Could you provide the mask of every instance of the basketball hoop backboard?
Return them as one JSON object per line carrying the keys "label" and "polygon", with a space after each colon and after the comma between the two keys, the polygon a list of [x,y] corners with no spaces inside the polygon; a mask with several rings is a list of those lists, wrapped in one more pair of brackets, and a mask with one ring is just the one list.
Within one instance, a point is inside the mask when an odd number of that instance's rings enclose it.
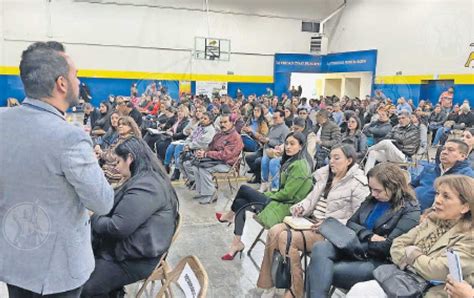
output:
{"label": "basketball hoop backboard", "polygon": [[215,38],[207,37],[195,37],[195,45],[194,49],[195,54],[194,55],[195,59],[207,60],[218,61],[230,61],[230,40],[226,39]]}

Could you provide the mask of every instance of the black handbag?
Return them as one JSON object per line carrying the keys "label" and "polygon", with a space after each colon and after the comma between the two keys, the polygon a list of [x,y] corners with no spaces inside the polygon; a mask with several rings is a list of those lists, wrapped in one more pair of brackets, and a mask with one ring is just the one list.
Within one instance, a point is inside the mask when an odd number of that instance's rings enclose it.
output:
{"label": "black handbag", "polygon": [[192,162],[192,165],[202,168],[209,168],[218,165],[223,164],[225,163],[221,160],[211,159],[213,158],[204,157],[206,158],[194,158]]}
{"label": "black handbag", "polygon": [[323,222],[319,228],[319,233],[323,236],[346,255],[346,256],[354,258],[358,260],[363,260],[367,259],[367,254],[357,236],[355,232],[334,218],[328,216]]}
{"label": "black handbag", "polygon": [[291,266],[290,259],[288,255],[291,243],[292,237],[292,233],[290,228],[288,226],[287,233],[287,243],[286,247],[285,256],[282,256],[278,250],[274,252],[273,257],[273,261],[272,265],[271,272],[273,283],[276,288],[287,289],[291,289]]}
{"label": "black handbag", "polygon": [[386,265],[382,265],[376,268],[373,272],[374,278],[380,285],[389,298],[396,298],[400,297],[407,298],[413,298],[422,297],[424,292],[428,289],[430,283],[415,273],[408,270],[400,270],[396,265],[390,264]]}

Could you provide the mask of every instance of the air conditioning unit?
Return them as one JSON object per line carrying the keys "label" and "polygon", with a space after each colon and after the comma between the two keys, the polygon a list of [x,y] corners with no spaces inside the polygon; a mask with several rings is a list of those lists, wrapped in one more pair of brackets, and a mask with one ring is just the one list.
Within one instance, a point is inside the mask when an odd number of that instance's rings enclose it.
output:
{"label": "air conditioning unit", "polygon": [[302,32],[311,32],[316,33],[320,32],[320,23],[318,22],[314,22],[302,21]]}
{"label": "air conditioning unit", "polygon": [[312,36],[311,35],[310,48],[310,52],[324,55],[327,54],[328,48],[328,38],[322,34],[319,33]]}

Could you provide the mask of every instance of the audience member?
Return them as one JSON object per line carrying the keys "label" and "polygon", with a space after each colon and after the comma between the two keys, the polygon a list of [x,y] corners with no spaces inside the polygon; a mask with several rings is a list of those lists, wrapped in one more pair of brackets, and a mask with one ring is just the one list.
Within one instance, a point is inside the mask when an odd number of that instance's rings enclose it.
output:
{"label": "audience member", "polygon": [[379,142],[384,139],[387,134],[391,131],[392,127],[390,123],[389,115],[388,114],[388,110],[384,107],[377,109],[378,119],[369,123],[363,130],[364,134],[372,140],[368,141],[368,145],[370,146]]}
{"label": "audience member", "polygon": [[183,150],[185,154],[178,162],[180,171],[184,174],[185,178],[187,179],[186,184],[189,187],[193,187],[195,180],[194,174],[191,169],[192,167],[192,161],[193,153],[197,150],[206,150],[213,139],[216,132],[213,123],[213,115],[209,112],[205,112],[201,118],[200,123],[190,136],[186,139],[183,145]]}
{"label": "audience member", "polygon": [[160,260],[162,255],[167,252],[176,228],[178,213],[178,198],[164,170],[148,146],[139,138],[131,137],[119,144],[115,149],[118,162],[116,167],[125,180],[121,187],[115,192],[115,202],[111,212],[106,215],[92,214],[91,221],[93,236],[95,263],[95,268],[88,281],[84,286],[81,297],[91,297],[104,296],[111,297],[113,293],[123,292],[122,287],[148,277],[154,269]]}
{"label": "audience member", "polygon": [[243,184],[239,189],[231,207],[231,211],[224,213],[216,213],[217,220],[221,222],[234,222],[234,237],[229,252],[221,258],[224,260],[233,260],[236,254],[243,251],[245,246],[241,240],[246,218],[246,211],[259,212],[255,219],[268,229],[283,221],[284,217],[290,215],[290,206],[302,200],[310,192],[312,185],[312,179],[311,175],[312,167],[312,162],[310,157],[304,147],[305,137],[300,133],[289,133],[285,140],[285,147],[281,162],[281,182],[279,190],[261,193]]}
{"label": "audience member", "polygon": [[[270,129],[268,136],[262,139],[263,147],[262,157],[260,162],[261,180],[260,192],[263,192],[269,189],[271,190],[279,188],[279,174],[280,160],[284,150],[283,149],[284,141],[289,132],[289,128],[284,124],[284,112],[278,109],[273,115],[273,124]],[[259,166],[255,165],[253,167],[257,170]],[[255,160],[254,163],[259,161]],[[251,158],[247,159],[251,161]],[[271,176],[271,182],[270,184],[270,178]]]}
{"label": "audience member", "polygon": [[329,155],[329,153],[333,146],[337,144],[341,141],[341,134],[339,126],[333,121],[329,119],[329,111],[325,110],[320,110],[316,116],[317,125],[315,127],[314,131],[308,135],[308,149],[311,155],[315,158],[316,168],[320,168],[324,166]]}
{"label": "audience member", "polygon": [[101,112],[90,103],[85,103],[84,106],[84,114],[83,125],[88,125],[91,129],[95,127],[95,124],[97,120],[101,117]]}
{"label": "audience member", "polygon": [[142,115],[133,105],[133,103],[126,99],[122,97],[122,98],[118,99],[116,103],[117,109],[121,114],[123,116],[129,116],[133,118],[138,127],[141,127],[143,121],[142,119]]}
{"label": "audience member", "polygon": [[269,130],[268,125],[263,115],[261,105],[257,105],[253,108],[252,115],[248,119],[242,129],[242,138],[244,145],[244,150],[247,152],[257,152],[261,146],[263,138],[267,136]]}
{"label": "audience member", "polygon": [[[162,161],[165,159],[166,150],[172,141],[182,140],[186,138],[186,136],[183,131],[190,121],[189,116],[189,110],[185,105],[181,105],[178,107],[176,120],[173,125],[164,132],[161,136],[155,143],[156,152],[159,159]],[[165,168],[168,173],[170,172],[169,163]]]}
{"label": "audience member", "polygon": [[305,127],[306,126],[309,130],[312,130],[313,126],[313,123],[309,117],[309,109],[305,108],[298,108],[298,118],[299,118],[303,119],[306,123]]}
{"label": "audience member", "polygon": [[[170,167],[173,157],[174,157],[175,166],[172,177],[171,176],[171,181],[179,180],[181,172],[179,166],[181,153],[183,152],[186,141],[191,135],[195,129],[199,126],[201,119],[205,110],[203,107],[196,108],[187,125],[185,126],[180,135],[175,135],[177,136],[172,139],[176,139],[169,144],[166,150],[165,154],[165,158],[163,162],[165,169]],[[182,104],[182,106],[188,109],[187,105]],[[212,138],[207,141],[208,144],[212,139]]]}
{"label": "audience member", "polygon": [[405,162],[406,160],[417,152],[420,144],[420,135],[419,128],[411,123],[410,114],[406,111],[401,111],[399,115],[399,124],[396,126],[387,134],[386,139],[369,148],[368,151],[368,157],[365,166],[365,172],[367,173],[374,166],[377,161],[380,162],[388,161],[393,162]]}
{"label": "audience member", "polygon": [[0,139],[2,143],[0,158],[1,169],[0,174],[0,212],[3,233],[0,233],[0,247],[1,255],[0,280],[7,282],[9,298],[40,297],[44,295],[54,297],[79,297],[83,286],[94,269],[94,262],[90,240],[91,233],[87,209],[99,214],[109,213],[113,203],[113,193],[94,157],[90,138],[83,129],[67,123],[65,117],[68,108],[78,103],[79,85],[76,66],[61,44],[53,41],[32,43],[22,54],[20,65],[20,76],[27,97],[21,106],[0,113]]}
{"label": "audience member", "polygon": [[467,160],[468,160],[472,169],[474,169],[474,128],[469,128],[464,131],[462,140],[469,146],[469,151]]}
{"label": "audience member", "polygon": [[331,285],[345,289],[350,289],[355,283],[373,279],[373,270],[384,263],[388,262],[390,249],[393,240],[410,230],[417,225],[420,217],[420,210],[415,195],[409,186],[405,174],[397,166],[389,164],[380,164],[369,171],[367,175],[371,194],[355,213],[348,221],[346,226],[355,232],[364,250],[364,260],[358,259],[354,256],[346,254],[329,241],[317,242],[312,249],[311,260],[308,270],[307,291],[310,298],[324,298],[328,296]]}
{"label": "audience member", "polygon": [[94,126],[91,126],[92,131],[91,132],[92,135],[97,136],[102,136],[106,133],[109,128],[110,122],[110,115],[112,111],[112,107],[111,106],[108,102],[104,101],[100,103],[99,108],[99,118],[95,119],[95,121]]}
{"label": "audience member", "polygon": [[413,111],[412,106],[408,103],[407,103],[405,98],[404,97],[400,97],[397,102],[398,104],[396,108],[397,110],[397,114],[404,110],[410,113],[410,115]]}
{"label": "audience member", "polygon": [[243,148],[243,143],[240,136],[234,128],[234,124],[228,115],[222,115],[220,118],[220,130],[213,138],[207,149],[199,149],[194,153],[195,161],[191,169],[195,182],[196,190],[198,194],[194,199],[199,199],[201,204],[209,204],[217,201],[217,192],[212,179],[212,173],[219,172],[227,172],[238,160],[238,158]]}
{"label": "audience member", "polygon": [[442,108],[445,113],[449,113],[451,111],[453,103],[454,93],[454,89],[455,88],[451,87],[446,91],[442,92],[440,96],[438,101]]}
{"label": "audience member", "polygon": [[350,144],[355,148],[356,154],[356,159],[359,163],[365,156],[367,152],[368,148],[367,143],[367,137],[362,133],[360,119],[355,114],[349,117],[347,124],[347,131],[342,137],[341,143],[346,144]]}
{"label": "audience member", "polygon": [[[462,278],[469,284],[474,284],[474,268],[472,244],[474,240],[472,230],[473,223],[472,214],[474,210],[474,178],[461,175],[451,175],[438,178],[435,182],[436,196],[434,206],[423,221],[417,226],[394,240],[390,252],[392,262],[401,269],[410,270],[431,284],[422,296],[427,297],[448,297],[448,293],[444,289],[451,290],[450,285],[445,286],[444,282],[448,279],[449,270],[446,250],[453,250],[459,255]],[[360,292],[369,297],[377,293],[377,297],[387,297],[378,283],[368,282],[358,286]]]}
{"label": "audience member", "polygon": [[356,162],[356,153],[351,144],[333,147],[330,156],[330,164],[316,171],[315,175],[316,183],[311,191],[304,200],[294,205],[290,209],[293,216],[298,217],[306,216],[315,221],[314,229],[300,232],[293,230],[288,231],[286,224],[277,224],[269,230],[267,237],[264,256],[257,285],[261,288],[268,289],[265,294],[267,296],[274,295],[272,287],[274,286],[271,277],[271,269],[274,251],[279,250],[281,254],[285,255],[287,243],[287,233],[291,232],[292,236],[289,253],[291,268],[291,278],[292,282],[291,293],[289,289],[284,297],[303,297],[304,284],[299,251],[306,253],[311,251],[304,251],[304,247],[310,250],[315,242],[325,240],[318,232],[317,228],[326,217],[333,217],[344,223],[349,219],[369,193],[366,177]]}
{"label": "audience member", "polygon": [[102,141],[100,145],[101,149],[104,150],[111,146],[113,144],[118,140],[119,135],[117,130],[118,126],[118,121],[120,117],[120,115],[117,111],[113,111],[110,115],[109,119],[110,123],[108,131],[105,134],[102,138]]}
{"label": "audience member", "polygon": [[438,177],[447,175],[460,174],[474,177],[474,171],[466,159],[469,151],[469,146],[463,141],[453,139],[446,142],[446,144],[442,147],[439,162],[437,161],[433,164],[429,164],[424,167],[422,171],[411,183],[415,190],[422,211],[432,206],[436,195],[433,183]]}
{"label": "audience member", "polygon": [[436,133],[437,130],[442,127],[447,118],[447,114],[441,109],[441,106],[437,105],[436,105],[433,112],[431,114],[429,118],[428,130],[433,134],[432,144],[434,145],[434,137]]}
{"label": "audience member", "polygon": [[428,130],[425,124],[420,121],[420,117],[416,114],[412,114],[410,117],[411,122],[414,126],[418,127],[420,134],[420,145],[417,154],[424,154],[428,149],[428,139],[427,141]]}
{"label": "audience member", "polygon": [[102,165],[102,169],[107,180],[112,186],[117,187],[123,183],[123,177],[120,173],[116,167],[117,163],[117,157],[115,153],[115,148],[121,143],[127,139],[132,136],[139,138],[141,138],[141,133],[133,118],[126,116],[121,116],[118,121],[117,131],[118,133],[118,140],[103,151],[99,145],[95,146],[94,150],[99,161]]}

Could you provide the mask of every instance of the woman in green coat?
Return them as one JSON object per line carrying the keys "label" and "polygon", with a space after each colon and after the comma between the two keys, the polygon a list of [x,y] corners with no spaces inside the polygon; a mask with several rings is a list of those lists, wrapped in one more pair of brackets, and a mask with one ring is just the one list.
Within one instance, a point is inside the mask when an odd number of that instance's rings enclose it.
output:
{"label": "woman in green coat", "polygon": [[284,217],[290,215],[290,207],[305,198],[312,188],[312,160],[304,146],[306,139],[302,133],[296,132],[292,132],[285,138],[285,149],[281,160],[280,177],[280,186],[278,191],[266,192],[262,194],[256,190],[246,185],[242,185],[237,193],[229,212],[222,214],[216,212],[216,218],[221,222],[235,222],[234,237],[229,252],[220,259],[224,260],[232,260],[237,253],[241,253],[245,247],[241,239],[245,222],[245,211],[259,212],[256,218],[261,224],[268,228],[283,221]]}

